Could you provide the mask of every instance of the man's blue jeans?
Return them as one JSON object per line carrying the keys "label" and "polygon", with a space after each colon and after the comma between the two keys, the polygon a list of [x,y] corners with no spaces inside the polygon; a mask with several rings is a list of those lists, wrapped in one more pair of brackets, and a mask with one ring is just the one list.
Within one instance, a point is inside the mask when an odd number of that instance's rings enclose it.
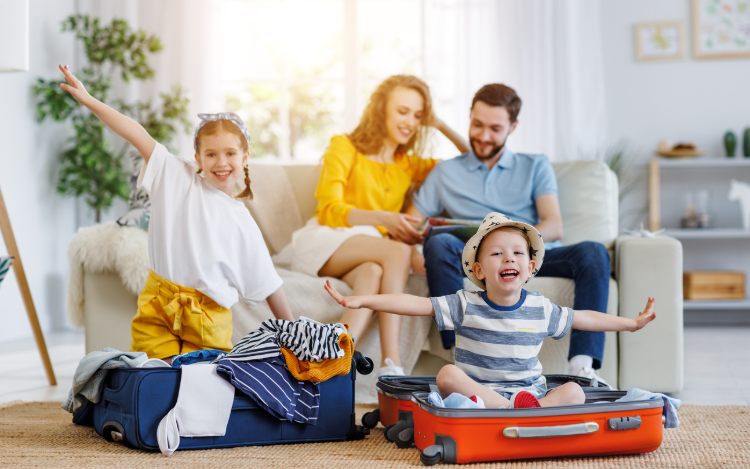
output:
{"label": "man's blue jeans", "polygon": [[[541,269],[537,275],[541,277],[560,277],[572,279],[575,283],[575,295],[573,308],[577,310],[585,309],[606,312],[609,292],[610,262],[608,251],[601,243],[586,241],[572,245],[546,250]],[[430,296],[442,296],[452,294],[463,288],[464,273],[461,262],[465,242],[450,233],[441,233],[427,238],[423,250]],[[604,345],[604,333],[572,330],[570,342],[569,358],[579,354],[593,357],[593,366],[596,370],[601,367]],[[455,342],[455,337],[452,331],[441,332],[444,346],[449,349]]]}

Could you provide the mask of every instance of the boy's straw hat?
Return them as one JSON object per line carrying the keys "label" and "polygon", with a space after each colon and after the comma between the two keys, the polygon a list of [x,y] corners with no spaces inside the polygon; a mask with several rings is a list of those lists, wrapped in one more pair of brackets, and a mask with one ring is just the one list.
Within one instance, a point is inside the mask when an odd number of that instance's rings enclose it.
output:
{"label": "boy's straw hat", "polygon": [[542,264],[545,251],[544,243],[541,235],[535,227],[526,223],[512,220],[500,213],[496,212],[490,212],[485,217],[475,235],[470,238],[466,244],[463,251],[462,260],[463,268],[466,275],[473,283],[483,289],[485,288],[485,284],[475,276],[472,270],[473,266],[476,261],[476,254],[479,246],[483,239],[491,232],[502,227],[514,227],[519,229],[527,235],[530,245],[530,258],[536,261],[535,269],[530,276],[536,275]]}

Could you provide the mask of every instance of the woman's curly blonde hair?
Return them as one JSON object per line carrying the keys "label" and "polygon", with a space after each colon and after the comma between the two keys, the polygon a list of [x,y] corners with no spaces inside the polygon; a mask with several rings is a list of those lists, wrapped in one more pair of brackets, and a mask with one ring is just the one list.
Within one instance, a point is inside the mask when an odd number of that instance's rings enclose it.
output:
{"label": "woman's curly blonde hair", "polygon": [[397,146],[396,153],[421,153],[421,148],[417,148],[418,143],[420,147],[425,141],[427,126],[432,120],[432,103],[428,85],[418,77],[411,75],[394,75],[383,81],[372,94],[368,103],[357,126],[348,136],[350,140],[357,150],[364,154],[376,154],[380,151],[387,136],[386,121],[386,106],[391,92],[398,86],[414,90],[422,96],[424,108],[422,114],[421,124],[419,128],[406,144]]}

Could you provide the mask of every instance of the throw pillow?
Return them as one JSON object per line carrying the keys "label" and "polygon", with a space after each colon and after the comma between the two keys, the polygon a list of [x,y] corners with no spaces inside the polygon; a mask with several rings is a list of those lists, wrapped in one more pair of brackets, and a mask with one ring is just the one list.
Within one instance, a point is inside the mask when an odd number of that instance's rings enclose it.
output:
{"label": "throw pillow", "polygon": [[128,227],[137,227],[147,231],[150,218],[150,201],[148,193],[144,190],[138,187],[138,180],[143,164],[143,158],[135,152],[132,151],[127,154],[130,156],[132,164],[132,171],[130,177],[130,194],[128,202],[128,212],[116,220],[116,223],[121,226]]}
{"label": "throw pillow", "polygon": [[0,257],[0,284],[2,284],[2,282],[6,276],[9,271],[12,264],[12,258],[10,257]]}

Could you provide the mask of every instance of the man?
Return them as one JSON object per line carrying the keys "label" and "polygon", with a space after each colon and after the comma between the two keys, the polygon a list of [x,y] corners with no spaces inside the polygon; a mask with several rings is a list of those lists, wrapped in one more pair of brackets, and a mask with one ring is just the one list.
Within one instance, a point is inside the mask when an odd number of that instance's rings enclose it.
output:
{"label": "man", "polygon": [[[472,151],[441,163],[433,170],[414,198],[410,211],[415,215],[428,216],[446,215],[452,218],[481,220],[488,212],[499,211],[510,218],[532,224],[544,237],[546,250],[545,259],[538,275],[568,278],[575,280],[575,300],[573,308],[606,312],[610,272],[609,254],[602,244],[588,241],[568,246],[560,246],[563,230],[554,172],[546,156],[511,152],[505,144],[517,126],[522,101],[513,89],[501,84],[490,84],[482,87],[474,96],[470,112],[469,140]],[[452,294],[463,287],[463,270],[460,261],[465,242],[450,233],[441,233],[427,238],[423,247],[430,297]],[[568,374],[600,379],[593,370],[601,368],[605,333],[574,330],[571,335]],[[450,349],[455,340],[453,336],[443,334],[443,345]]]}

